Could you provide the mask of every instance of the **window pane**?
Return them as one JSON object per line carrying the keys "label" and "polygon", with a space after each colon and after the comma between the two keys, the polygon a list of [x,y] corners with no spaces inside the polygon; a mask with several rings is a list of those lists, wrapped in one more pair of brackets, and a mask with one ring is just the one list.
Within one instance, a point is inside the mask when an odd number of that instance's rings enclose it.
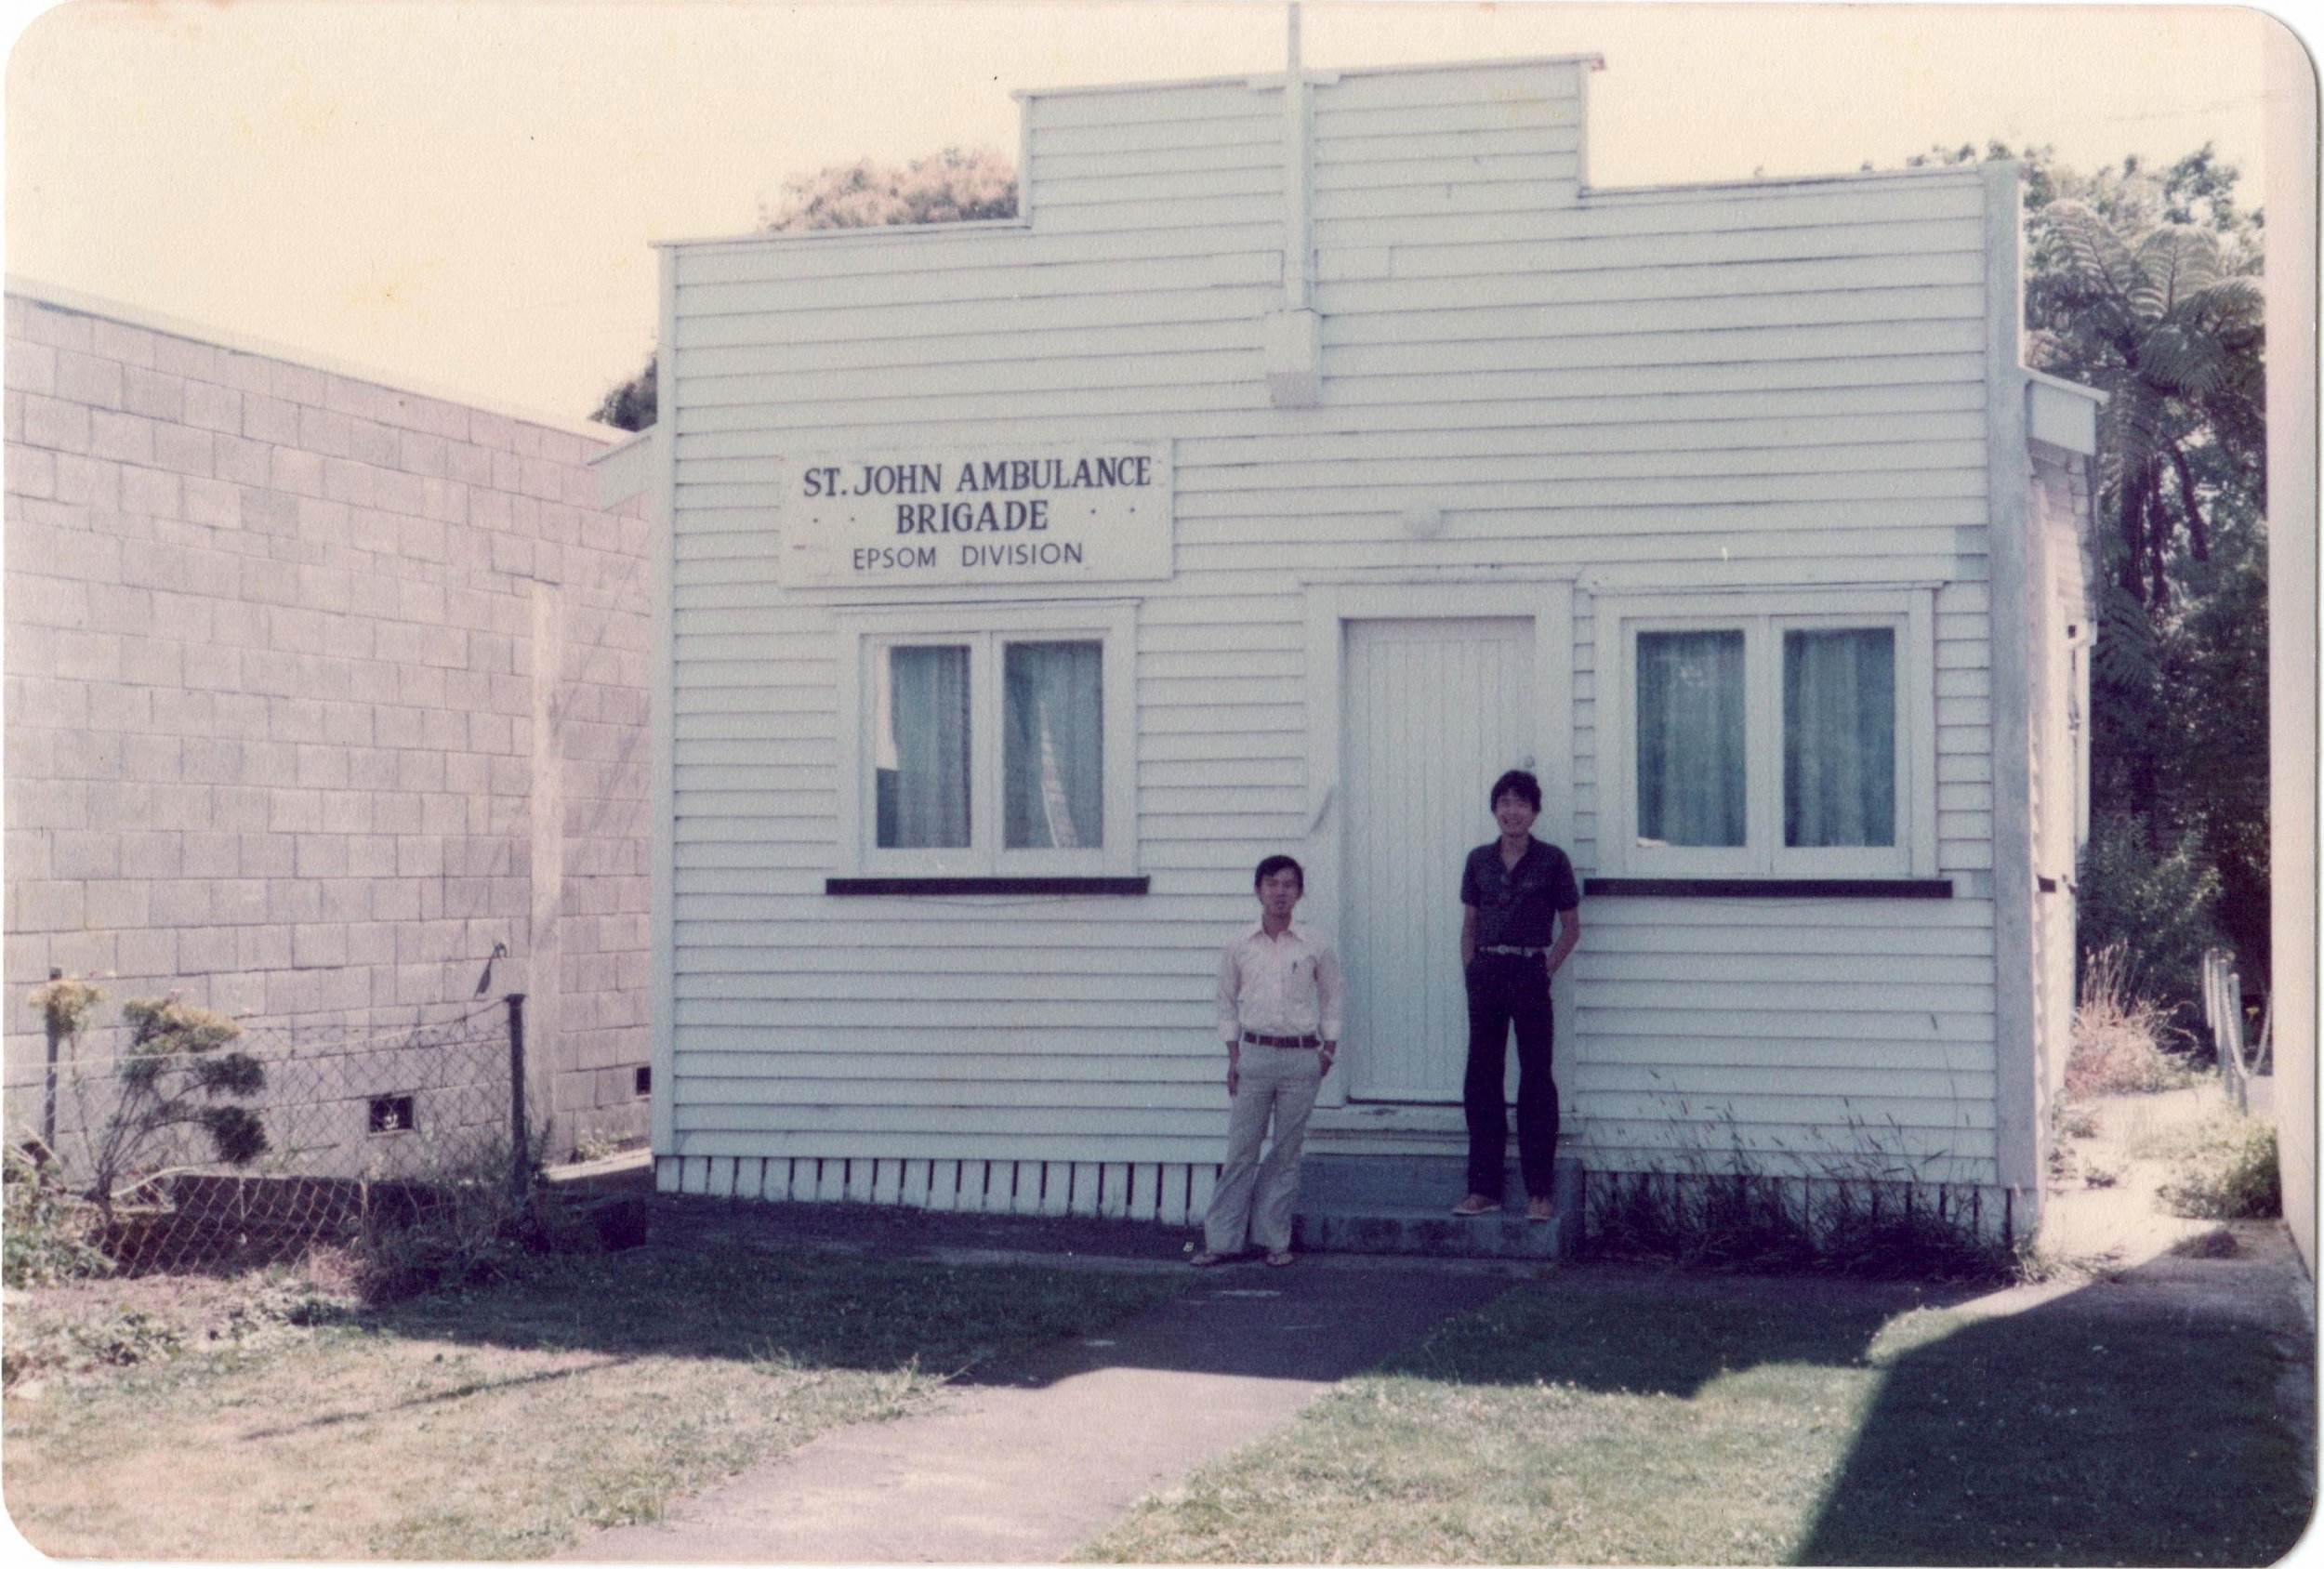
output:
{"label": "window pane", "polygon": [[1637,645],[1637,832],[1641,845],[1733,847],[1745,843],[1744,638],[1740,630],[1639,634]]}
{"label": "window pane", "polygon": [[1102,644],[1095,641],[1007,644],[1004,658],[1004,843],[1007,848],[1089,849],[1103,845],[1103,781]]}
{"label": "window pane", "polygon": [[1785,844],[1792,847],[1892,846],[1895,843],[1894,633],[1888,628],[1784,633],[1785,726]]}
{"label": "window pane", "polygon": [[876,793],[877,845],[882,848],[963,848],[970,843],[970,723],[969,650],[966,646],[890,647],[879,663],[877,725]]}

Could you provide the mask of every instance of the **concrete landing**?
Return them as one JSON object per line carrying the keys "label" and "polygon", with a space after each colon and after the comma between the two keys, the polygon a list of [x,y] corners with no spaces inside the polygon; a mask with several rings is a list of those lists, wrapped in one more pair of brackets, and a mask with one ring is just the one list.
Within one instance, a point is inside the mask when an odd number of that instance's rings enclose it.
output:
{"label": "concrete landing", "polygon": [[1242,1263],[1207,1272],[1195,1289],[1095,1336],[1061,1343],[961,1382],[931,1411],[892,1421],[859,1423],[832,1432],[677,1506],[664,1521],[600,1532],[559,1557],[595,1562],[1051,1562],[1115,1521],[1133,1501],[1289,1419],[1333,1384],[1419,1338],[1446,1318],[1482,1306],[1512,1284],[1509,1271],[1409,1266],[1383,1261],[1304,1259],[1287,1270]]}
{"label": "concrete landing", "polygon": [[1554,1220],[1528,1222],[1522,1182],[1513,1167],[1506,1176],[1502,1211],[1472,1218],[1454,1217],[1449,1208],[1466,1193],[1466,1163],[1459,1157],[1310,1155],[1301,1164],[1301,1201],[1295,1221],[1295,1247],[1327,1252],[1430,1257],[1549,1260],[1570,1257],[1580,1238],[1583,1172],[1578,1160],[1560,1159],[1552,1194]]}

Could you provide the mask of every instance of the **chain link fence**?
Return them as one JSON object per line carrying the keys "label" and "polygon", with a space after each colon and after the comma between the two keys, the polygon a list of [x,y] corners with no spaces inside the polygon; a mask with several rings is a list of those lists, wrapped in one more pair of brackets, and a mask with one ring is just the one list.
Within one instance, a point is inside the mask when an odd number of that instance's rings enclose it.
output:
{"label": "chain link fence", "polygon": [[182,1036],[139,1038],[132,1023],[89,1028],[54,1042],[47,1075],[11,1107],[19,1144],[37,1171],[10,1173],[39,1181],[85,1238],[126,1272],[233,1271],[300,1256],[318,1244],[348,1244],[376,1226],[407,1224],[456,1192],[493,1184],[529,1185],[536,1156],[525,1105],[522,996],[511,995],[398,1029],[363,1033],[246,1022],[177,1050]]}

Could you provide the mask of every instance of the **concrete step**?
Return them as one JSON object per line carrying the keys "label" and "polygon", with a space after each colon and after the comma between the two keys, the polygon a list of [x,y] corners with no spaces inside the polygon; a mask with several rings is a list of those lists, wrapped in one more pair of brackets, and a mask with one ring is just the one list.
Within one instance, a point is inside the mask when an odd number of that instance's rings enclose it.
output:
{"label": "concrete step", "polygon": [[1527,1221],[1521,1210],[1471,1218],[1452,1217],[1446,1208],[1379,1207],[1355,1211],[1302,1209],[1295,1219],[1295,1247],[1310,1251],[1453,1258],[1557,1259],[1571,1253],[1572,1230],[1558,1220],[1543,1222]]}
{"label": "concrete step", "polygon": [[1467,1219],[1449,1212],[1466,1190],[1466,1162],[1457,1156],[1310,1156],[1301,1166],[1301,1197],[1295,1221],[1295,1246],[1320,1251],[1471,1258],[1552,1259],[1570,1256],[1579,1237],[1583,1173],[1579,1161],[1559,1159],[1552,1197],[1556,1219],[1542,1223],[1525,1220],[1524,1188],[1513,1167],[1507,1177],[1501,1211]]}

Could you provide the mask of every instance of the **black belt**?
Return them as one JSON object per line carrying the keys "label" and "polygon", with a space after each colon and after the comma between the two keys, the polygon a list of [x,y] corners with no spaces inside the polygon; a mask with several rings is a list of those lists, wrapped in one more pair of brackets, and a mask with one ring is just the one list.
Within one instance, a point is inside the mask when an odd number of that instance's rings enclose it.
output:
{"label": "black belt", "polygon": [[1321,1044],[1320,1037],[1314,1035],[1289,1036],[1275,1036],[1245,1032],[1242,1036],[1242,1042],[1281,1048],[1318,1048]]}
{"label": "black belt", "polygon": [[1483,954],[1499,956],[1540,956],[1549,952],[1546,947],[1494,945],[1481,947],[1478,951]]}

